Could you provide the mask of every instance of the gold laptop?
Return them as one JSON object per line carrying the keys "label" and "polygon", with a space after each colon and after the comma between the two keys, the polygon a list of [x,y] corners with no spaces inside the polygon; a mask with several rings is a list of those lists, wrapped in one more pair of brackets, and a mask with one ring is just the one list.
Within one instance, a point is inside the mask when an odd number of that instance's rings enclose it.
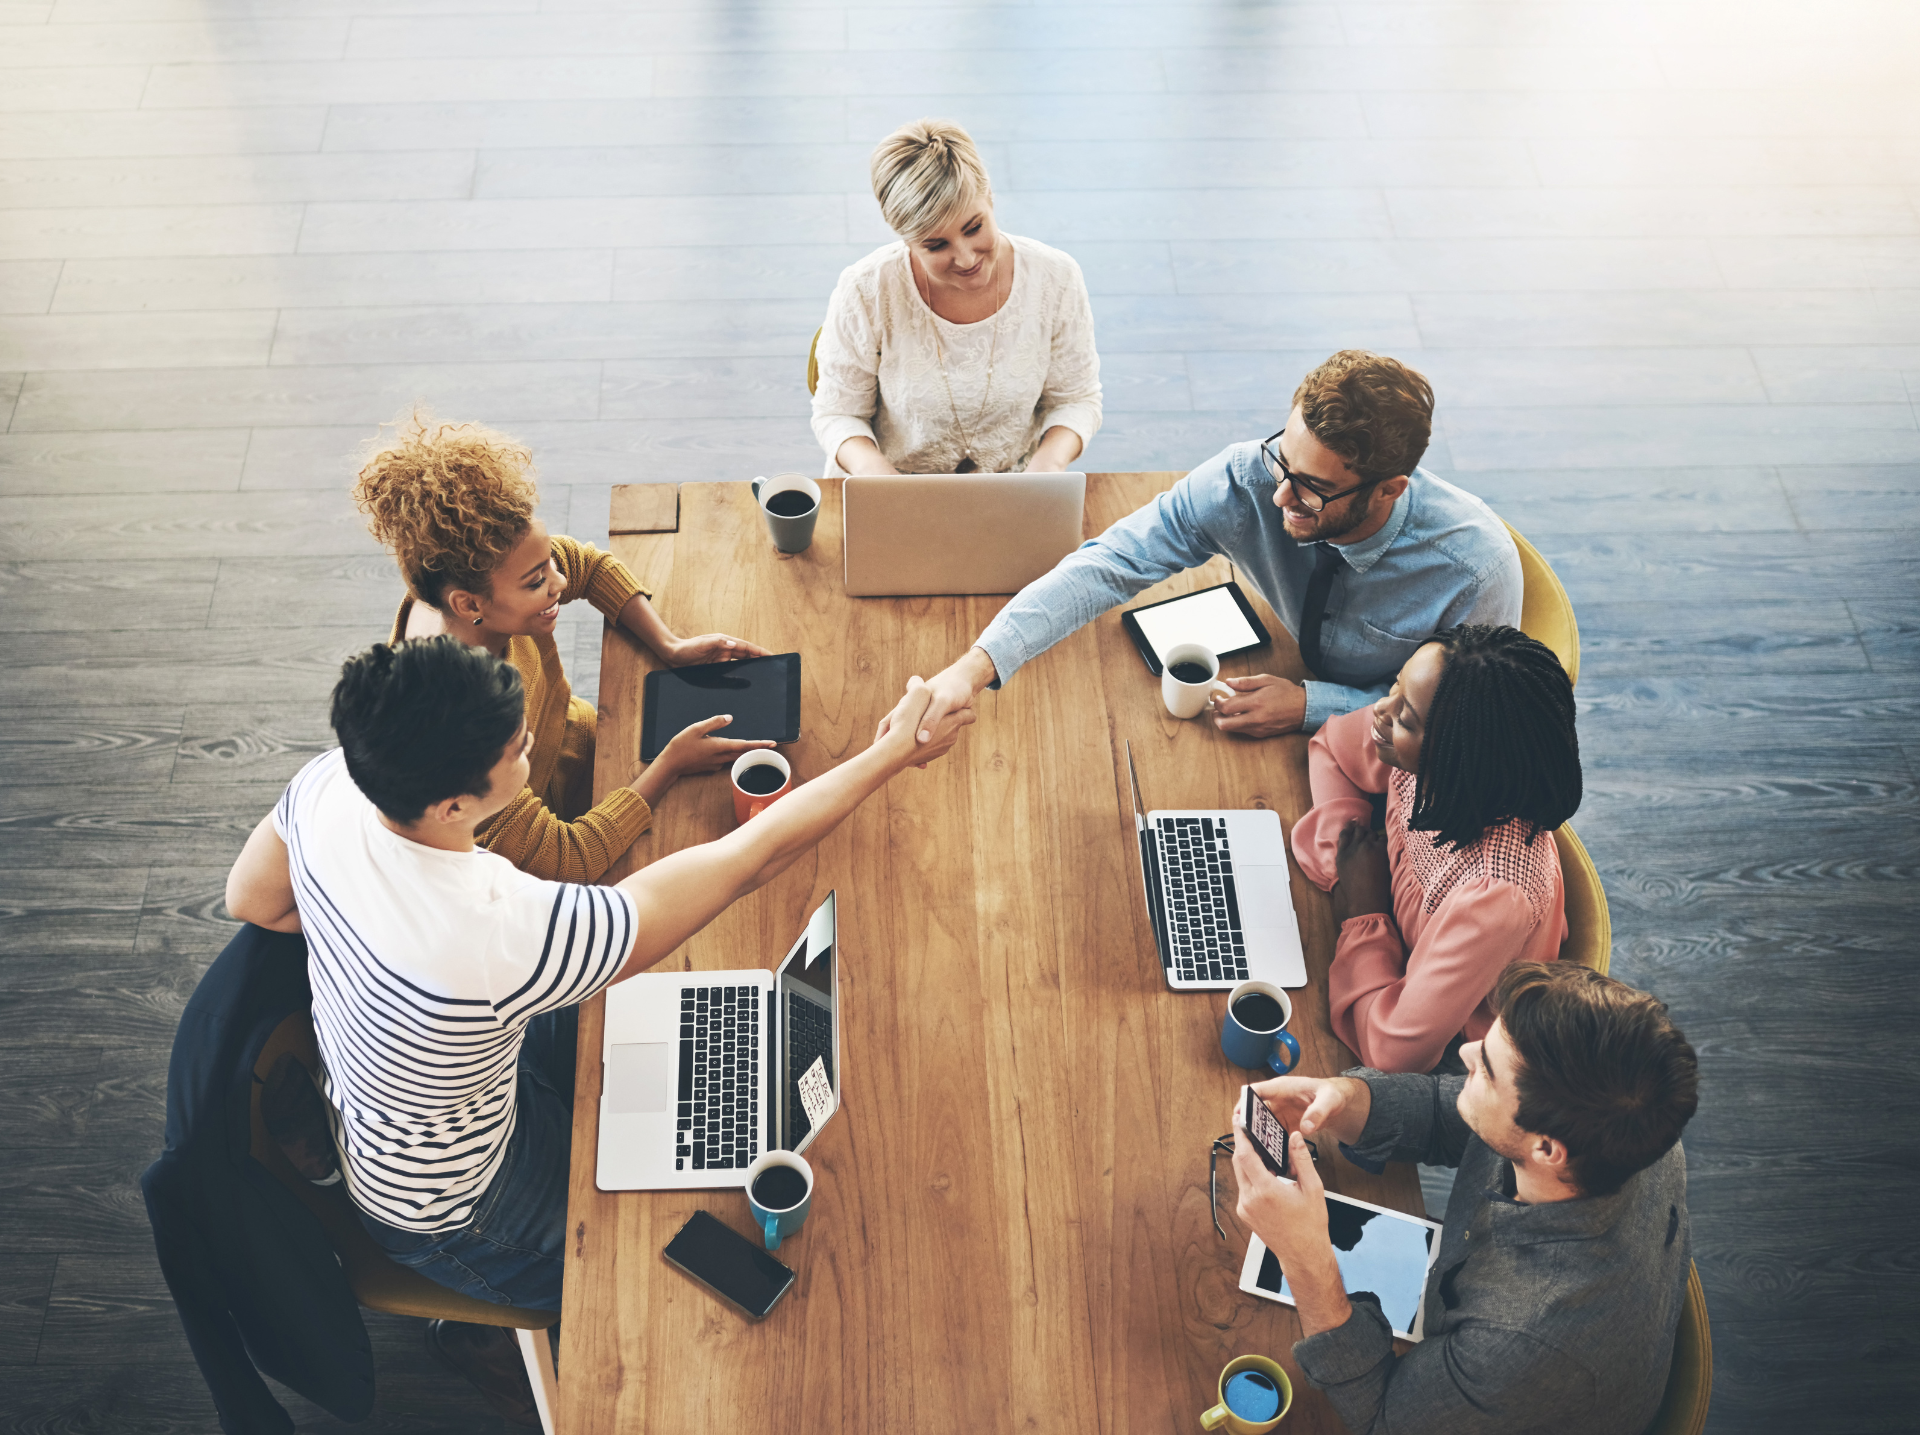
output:
{"label": "gold laptop", "polygon": [[852,596],[1013,594],[1048,571],[1082,542],[1085,473],[971,474],[846,477],[842,492],[844,570],[847,593]]}

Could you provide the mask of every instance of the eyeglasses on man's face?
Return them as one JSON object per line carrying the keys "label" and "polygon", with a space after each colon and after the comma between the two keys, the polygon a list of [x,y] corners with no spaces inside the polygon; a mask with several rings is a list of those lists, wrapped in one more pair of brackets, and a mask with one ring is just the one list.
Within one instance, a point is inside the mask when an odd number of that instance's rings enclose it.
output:
{"label": "eyeglasses on man's face", "polygon": [[1280,451],[1279,442],[1286,429],[1280,430],[1261,443],[1261,452],[1266,466],[1277,483],[1290,483],[1300,506],[1310,512],[1320,513],[1328,503],[1357,493],[1369,486],[1366,482],[1347,489],[1330,491],[1321,485],[1321,481],[1307,476],[1297,474],[1288,468]]}

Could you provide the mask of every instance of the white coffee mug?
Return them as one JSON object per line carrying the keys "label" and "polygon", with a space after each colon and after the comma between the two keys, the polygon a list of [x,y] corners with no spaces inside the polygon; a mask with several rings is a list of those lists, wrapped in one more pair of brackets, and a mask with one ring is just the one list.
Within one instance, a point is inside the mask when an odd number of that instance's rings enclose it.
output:
{"label": "white coffee mug", "polygon": [[[1182,643],[1169,648],[1162,656],[1162,695],[1167,711],[1176,718],[1189,719],[1199,714],[1206,706],[1211,695],[1235,696],[1234,690],[1218,679],[1219,665],[1217,656],[1205,645],[1197,643]],[[1193,662],[1205,668],[1207,677],[1195,683],[1182,682],[1173,675],[1174,666]]]}

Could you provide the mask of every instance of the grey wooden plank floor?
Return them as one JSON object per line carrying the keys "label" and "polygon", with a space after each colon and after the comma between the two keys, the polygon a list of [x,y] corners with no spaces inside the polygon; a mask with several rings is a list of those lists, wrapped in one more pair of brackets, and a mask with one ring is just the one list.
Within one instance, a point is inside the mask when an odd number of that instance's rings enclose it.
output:
{"label": "grey wooden plank floor", "polygon": [[[397,584],[344,499],[353,450],[409,403],[506,427],[535,445],[553,527],[601,538],[609,485],[814,468],[801,364],[838,268],[887,237],[865,188],[865,153],[891,126],[928,112],[961,119],[983,143],[1006,226],[1070,249],[1088,272],[1108,384],[1108,420],[1085,462],[1100,469],[1180,468],[1276,426],[1299,373],[1336,346],[1378,346],[1426,369],[1441,397],[1432,467],[1488,498],[1558,565],[1583,620],[1582,726],[1590,787],[1578,824],[1613,897],[1616,973],[1667,998],[1704,1056],[1704,1106],[1688,1137],[1696,1246],[1715,1327],[1715,1432],[1910,1430],[1920,1358],[1920,1247],[1909,1218],[1920,1082],[1912,1056],[1920,691],[1920,112],[1909,96],[1920,14],[1907,0],[1407,3],[650,4],[587,0],[0,0],[0,885],[0,1150],[0,1431],[211,1431],[212,1413],[158,1275],[134,1178],[160,1145],[166,1053],[182,1002],[229,930],[218,899],[226,863],[292,771],[328,741],[322,707],[338,659],[382,634]],[[484,1431],[486,1413],[423,1357],[415,1323],[375,1317],[383,1431]],[[576,689],[596,691],[597,627],[567,624]],[[294,1401],[303,1430],[333,1423]]]}

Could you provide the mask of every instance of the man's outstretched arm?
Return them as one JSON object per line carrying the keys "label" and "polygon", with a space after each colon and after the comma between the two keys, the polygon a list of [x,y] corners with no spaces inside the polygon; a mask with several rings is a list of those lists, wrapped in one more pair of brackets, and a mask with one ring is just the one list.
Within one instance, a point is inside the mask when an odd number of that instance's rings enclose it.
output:
{"label": "man's outstretched arm", "polygon": [[1228,451],[1209,460],[1157,497],[1064,557],[1054,568],[1015,595],[963,656],[928,683],[934,695],[920,739],[924,744],[946,714],[970,704],[982,689],[1008,680],[1022,666],[1103,613],[1170,576],[1203,564],[1226,550],[1225,535],[1235,526],[1234,493],[1228,470]]}

